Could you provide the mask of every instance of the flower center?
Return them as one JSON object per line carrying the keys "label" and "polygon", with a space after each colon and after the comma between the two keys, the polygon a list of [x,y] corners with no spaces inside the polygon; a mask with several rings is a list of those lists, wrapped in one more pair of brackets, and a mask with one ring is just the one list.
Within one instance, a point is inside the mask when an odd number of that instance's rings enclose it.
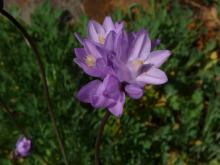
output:
{"label": "flower center", "polygon": [[86,60],[85,60],[88,67],[93,67],[95,64],[96,60],[94,56],[90,55],[89,54],[86,58]]}
{"label": "flower center", "polygon": [[103,35],[99,35],[99,39],[98,37],[99,41],[99,43],[104,44],[105,40],[104,36]]}
{"label": "flower center", "polygon": [[132,63],[132,67],[136,72],[144,63],[144,61],[139,59],[135,59],[137,60],[133,60]]}

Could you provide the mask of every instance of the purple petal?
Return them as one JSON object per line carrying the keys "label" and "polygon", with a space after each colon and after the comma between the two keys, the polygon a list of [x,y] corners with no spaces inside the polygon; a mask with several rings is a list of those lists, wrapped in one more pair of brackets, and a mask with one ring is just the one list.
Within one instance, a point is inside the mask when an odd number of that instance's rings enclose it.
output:
{"label": "purple petal", "polygon": [[117,102],[115,101],[119,98],[112,98],[108,96],[111,96],[111,92],[113,96],[115,94],[113,93],[117,91],[108,91],[109,92],[108,95],[107,95],[105,90],[110,87],[107,86],[111,85],[111,81],[113,80],[112,76],[108,75],[104,80],[102,84],[96,89],[96,94],[93,96],[92,101],[92,105],[97,108],[106,108],[106,107],[114,105]]}
{"label": "purple petal", "polygon": [[150,53],[151,47],[151,41],[148,34],[145,36],[145,40],[143,41],[143,45],[140,53],[139,58],[143,60],[146,60]]}
{"label": "purple petal", "polygon": [[97,80],[93,80],[95,81],[92,81],[87,84],[81,88],[77,95],[77,98],[81,101],[85,103],[91,103],[91,100],[92,98],[95,94],[97,90],[101,83],[101,81]]}
{"label": "purple petal", "polygon": [[74,35],[81,44],[83,45],[83,40],[79,34],[78,33],[74,33]]}
{"label": "purple petal", "polygon": [[129,54],[130,54],[130,56],[129,60],[131,61],[137,59],[141,50],[143,42],[146,36],[146,35],[145,33],[141,33],[137,38],[136,36],[136,40],[135,38],[133,45],[132,43],[133,46]]}
{"label": "purple petal", "polygon": [[84,40],[84,44],[85,50],[87,54],[87,55],[91,55],[97,58],[103,57],[102,56],[97,47],[96,44],[95,45],[92,41],[88,40]]}
{"label": "purple petal", "polygon": [[126,85],[125,88],[126,93],[132,98],[134,99],[138,99],[143,96],[143,89],[142,88],[138,86],[133,84],[128,84],[130,85]]}
{"label": "purple petal", "polygon": [[114,66],[114,71],[116,74],[120,82],[124,82],[122,81],[129,82],[132,78],[132,74],[130,70],[126,64],[119,60],[115,59],[113,60]]}
{"label": "purple petal", "polygon": [[86,55],[86,53],[84,48],[75,48],[74,50],[76,57],[80,59],[81,60],[85,59]]}
{"label": "purple petal", "polygon": [[114,24],[110,16],[106,16],[108,17],[105,17],[103,24],[103,26],[105,29],[105,30],[107,33],[114,30],[115,28]]}
{"label": "purple petal", "polygon": [[111,98],[115,100],[117,100],[119,98],[120,94],[120,84],[117,78],[113,76],[109,76],[105,85],[106,86],[104,91],[103,94],[109,98]]}
{"label": "purple petal", "polygon": [[92,39],[94,41],[98,42],[99,38],[99,37],[94,25],[94,21],[89,21],[88,26],[88,38]]}
{"label": "purple petal", "polygon": [[112,51],[114,50],[115,39],[115,35],[116,35],[114,31],[111,31],[107,36],[105,41],[104,46],[107,50]]}
{"label": "purple petal", "polygon": [[121,96],[118,100],[116,104],[114,106],[108,107],[108,109],[111,113],[117,117],[120,117],[122,115],[124,103],[125,103],[125,96],[124,92],[121,92]]}
{"label": "purple petal", "polygon": [[151,52],[147,60],[146,59],[146,63],[151,64],[152,64],[156,67],[158,68],[159,67],[166,61],[171,54],[172,53],[168,50],[157,50],[159,51],[155,51]]}
{"label": "purple petal", "polygon": [[124,27],[124,22],[116,22],[115,25],[115,32],[118,33],[122,31]]}
{"label": "purple petal", "polygon": [[160,39],[156,39],[156,40],[151,41],[151,50],[152,50],[157,46],[160,44]]}
{"label": "purple petal", "polygon": [[145,84],[149,84],[158,85],[166,83],[168,79],[167,78],[166,74],[161,70],[157,68],[153,67],[151,68],[146,72],[143,73],[136,78],[136,81],[139,82],[139,83],[144,85]]}
{"label": "purple petal", "polygon": [[116,35],[116,39],[114,40],[117,40],[113,43],[115,43],[116,53],[117,58],[121,60],[122,62],[126,63],[128,59],[128,54],[129,56],[128,52],[129,46],[129,41],[128,36],[126,32],[121,32],[123,33],[118,33],[120,34]]}
{"label": "purple petal", "polygon": [[139,58],[143,60],[145,60],[148,56],[150,52],[151,46],[151,42],[147,33],[145,30],[141,30],[143,31],[139,32],[137,36],[132,45],[134,45],[131,49],[130,54],[129,52],[130,56],[129,60],[131,61],[136,59]]}
{"label": "purple petal", "polygon": [[98,59],[96,62],[96,66],[92,67],[89,67],[85,64],[86,63],[78,58],[76,58],[75,57],[74,62],[77,64],[83,69],[85,73],[91,76],[95,77],[104,78],[109,72],[110,74],[111,69],[110,71],[106,66],[103,66],[104,62],[102,62],[102,59]]}

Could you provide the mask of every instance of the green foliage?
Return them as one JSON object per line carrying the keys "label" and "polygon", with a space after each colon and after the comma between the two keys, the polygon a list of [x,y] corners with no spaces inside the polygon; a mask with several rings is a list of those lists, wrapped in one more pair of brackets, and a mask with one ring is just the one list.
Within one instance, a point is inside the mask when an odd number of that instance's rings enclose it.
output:
{"label": "green foliage", "polygon": [[[115,20],[126,20],[128,30],[138,30],[142,28],[148,29],[152,38],[161,38],[160,49],[166,48],[172,50],[172,56],[164,66],[169,78],[169,82],[162,86],[147,86],[144,97],[137,101],[127,99],[123,116],[119,119],[111,117],[106,126],[101,155],[104,164],[142,165],[169,164],[179,165],[190,164],[206,164],[215,165],[220,164],[220,94],[219,74],[220,70],[219,59],[210,59],[210,54],[218,48],[215,39],[206,43],[204,49],[200,50],[196,47],[196,41],[206,30],[192,16],[192,11],[174,1],[165,0],[160,3],[151,0],[147,11],[135,4],[125,13],[119,10],[114,13]],[[77,164],[88,165],[93,164],[95,138],[99,124],[105,110],[95,111],[88,105],[82,104],[74,97],[80,87],[91,79],[82,72],[80,68],[73,63],[73,48],[80,46],[73,35],[75,31],[85,35],[88,18],[83,15],[78,23],[72,26],[66,24],[60,19],[61,11],[52,10],[49,4],[45,4],[34,13],[31,25],[26,27],[37,43],[45,65],[49,88],[55,114],[62,133],[68,156],[71,165]],[[47,107],[43,93],[43,87],[40,79],[39,72],[33,53],[22,36],[13,25],[1,16],[0,21],[0,97],[11,109],[17,121],[34,140],[34,149],[33,154],[21,163],[26,165],[45,164],[44,160],[50,164],[63,164],[62,159],[47,111]],[[16,141],[20,134],[5,112],[0,111],[0,164],[6,165],[10,164],[9,158]],[[191,23],[197,24],[194,30],[188,28]]]}

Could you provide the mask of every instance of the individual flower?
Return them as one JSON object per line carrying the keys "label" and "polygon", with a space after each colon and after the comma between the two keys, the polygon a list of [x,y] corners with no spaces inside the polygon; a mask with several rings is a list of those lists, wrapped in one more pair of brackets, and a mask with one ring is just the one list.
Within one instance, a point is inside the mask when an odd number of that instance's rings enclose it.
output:
{"label": "individual flower", "polygon": [[[105,42],[106,37],[109,33],[109,32],[113,31],[117,33],[121,32],[122,31],[124,27],[124,23],[123,22],[119,22],[113,23],[112,18],[110,16],[106,16],[104,20],[102,25],[99,23],[93,20],[90,20],[88,24],[88,29],[87,33],[88,35],[88,39],[89,39],[99,44],[103,45]],[[82,43],[83,43],[83,41],[79,35],[77,33],[76,35],[77,39]]]}
{"label": "individual flower", "polygon": [[160,85],[165,83],[168,81],[166,74],[158,68],[167,60],[171,53],[169,50],[153,50],[159,44],[160,40],[151,41],[148,32],[143,29],[136,33],[128,33],[122,30],[120,31],[116,31],[112,30],[105,36],[105,40],[102,47],[98,45],[93,41],[86,39],[82,42],[84,48],[76,48],[75,50],[76,56],[75,61],[88,75],[102,79],[100,80],[94,80],[83,87],[79,92],[77,96],[80,101],[91,104],[94,108],[106,108],[114,115],[118,117],[122,114],[125,101],[125,95],[127,95],[134,99],[138,99],[144,94],[144,86],[149,84],[156,85]]}
{"label": "individual flower", "polygon": [[89,21],[88,26],[88,38],[92,40],[101,44],[104,44],[105,42],[106,37],[109,33],[109,32],[113,31],[117,33],[121,31],[123,28],[123,23],[116,22],[115,25],[113,22],[111,18],[112,17],[106,16],[102,25],[97,22],[93,20]]}
{"label": "individual flower", "polygon": [[112,71],[112,68],[108,66],[107,62],[107,56],[108,52],[104,49],[99,48],[95,43],[90,40],[84,38],[83,45],[84,48],[75,48],[75,50],[76,58],[74,58],[74,62],[78,64],[84,71],[86,73],[91,76],[96,77],[98,77],[104,79],[104,78],[107,74],[107,73]]}
{"label": "individual flower", "polygon": [[18,157],[26,157],[30,154],[32,146],[32,140],[24,136],[21,137],[17,140],[15,152],[15,156]]}
{"label": "individual flower", "polygon": [[116,41],[114,39],[106,44],[109,45],[113,42],[117,41],[116,48],[114,48],[115,58],[112,58],[115,65],[114,70],[120,82],[125,82],[129,84],[134,84],[137,86],[143,87],[147,84],[158,85],[163,84],[167,81],[167,77],[165,73],[161,70],[159,68],[167,59],[171,54],[169,50],[161,50],[151,51],[152,47],[151,41],[148,34],[145,30],[141,30],[136,36],[130,39],[126,32],[121,33]]}
{"label": "individual flower", "polygon": [[97,80],[92,81],[86,85],[79,91],[77,95],[78,99],[86,103],[90,103],[93,107],[98,108],[108,108],[109,111],[116,116],[118,116],[118,117],[122,114],[123,108],[123,106],[125,102],[125,94],[123,90],[121,88],[121,84],[116,77],[112,76],[113,75],[108,75],[103,81]]}

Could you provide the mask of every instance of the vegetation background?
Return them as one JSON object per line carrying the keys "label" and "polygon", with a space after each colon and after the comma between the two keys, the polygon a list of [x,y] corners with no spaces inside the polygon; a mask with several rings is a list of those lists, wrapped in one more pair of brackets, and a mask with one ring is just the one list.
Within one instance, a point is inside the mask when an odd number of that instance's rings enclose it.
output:
{"label": "vegetation background", "polygon": [[[75,97],[76,92],[86,83],[90,80],[73,61],[74,54],[73,49],[80,46],[73,34],[77,32],[85,36],[89,17],[101,21],[105,15],[112,15],[115,21],[124,20],[128,30],[138,30],[142,28],[148,29],[152,39],[161,38],[160,48],[172,49],[172,55],[163,68],[168,74],[169,82],[162,86],[146,86],[145,94],[142,99],[135,101],[127,98],[123,116],[119,118],[111,117],[106,126],[101,151],[101,160],[107,165],[220,165],[220,62],[219,58],[220,48],[220,22],[219,18],[220,10],[220,2],[209,0],[194,1],[162,0],[148,0],[138,3],[131,3],[123,5],[122,1],[118,1],[121,6],[105,8],[100,5],[96,12],[93,11],[92,3],[86,2],[88,6],[79,10],[80,14],[73,16],[71,11],[60,8],[55,8],[51,2],[46,1],[35,9],[26,22],[21,19],[22,9],[7,5],[8,11],[22,23],[33,37],[39,48],[44,63],[54,110],[66,149],[70,165],[93,165],[95,140],[99,124],[105,110],[95,111],[91,106],[80,103]],[[32,153],[27,159],[21,159],[19,164],[28,165],[62,165],[63,163],[47,110],[47,106],[43,94],[43,88],[38,69],[32,51],[16,28],[6,19],[0,15],[0,98],[9,108],[17,122],[33,140],[35,146]],[[1,105],[0,110],[0,165],[11,165],[10,155],[14,148],[16,141],[21,134],[5,112]],[[98,16],[99,9],[103,12]]]}

